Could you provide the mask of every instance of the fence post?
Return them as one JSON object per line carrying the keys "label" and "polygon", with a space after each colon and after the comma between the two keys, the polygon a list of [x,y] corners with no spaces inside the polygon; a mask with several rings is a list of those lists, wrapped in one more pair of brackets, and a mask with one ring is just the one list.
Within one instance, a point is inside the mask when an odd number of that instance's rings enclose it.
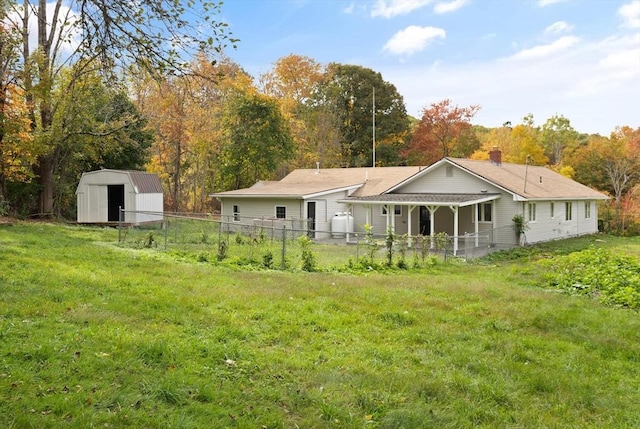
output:
{"label": "fence post", "polygon": [[168,236],[168,230],[169,228],[168,219],[163,213],[163,217],[164,235],[164,249],[167,250]]}
{"label": "fence post", "polygon": [[282,270],[286,270],[286,225],[283,224],[282,235],[282,259],[281,268]]}

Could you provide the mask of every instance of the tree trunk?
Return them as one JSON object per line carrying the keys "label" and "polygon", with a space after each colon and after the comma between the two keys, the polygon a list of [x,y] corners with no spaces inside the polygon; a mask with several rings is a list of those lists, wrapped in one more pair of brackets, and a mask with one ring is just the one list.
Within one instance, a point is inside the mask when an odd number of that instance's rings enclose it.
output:
{"label": "tree trunk", "polygon": [[40,215],[49,215],[53,214],[54,204],[54,158],[52,155],[38,157],[38,165],[33,168],[38,178],[39,183],[41,187],[39,196],[38,209]]}

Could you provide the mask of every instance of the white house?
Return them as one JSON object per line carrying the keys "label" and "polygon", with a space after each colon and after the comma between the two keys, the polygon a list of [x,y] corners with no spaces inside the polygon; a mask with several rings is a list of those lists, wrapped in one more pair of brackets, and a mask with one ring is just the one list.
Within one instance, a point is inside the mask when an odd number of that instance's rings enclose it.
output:
{"label": "white house", "polygon": [[251,218],[310,219],[310,231],[316,239],[328,236],[331,232],[332,218],[336,213],[347,212],[353,216],[353,232],[362,232],[364,225],[370,225],[374,234],[384,234],[389,228],[397,234],[428,235],[445,232],[454,238],[454,251],[458,251],[461,239],[472,240],[474,247],[497,243],[506,247],[519,244],[512,218],[518,214],[523,215],[528,225],[525,238],[528,244],[597,232],[597,200],[607,199],[607,196],[544,167],[501,163],[498,150],[492,156],[493,161],[478,161],[454,158],[445,158],[427,167],[392,167],[295,170],[279,182],[259,182],[250,188],[213,194],[221,201],[223,218],[236,222],[250,222]]}
{"label": "white house", "polygon": [[139,171],[131,171],[105,169],[83,173],[76,190],[77,200],[77,223],[107,223],[119,221],[120,209],[124,210],[123,222],[136,225],[142,223],[162,220],[163,204],[163,193],[161,184],[157,175]]}

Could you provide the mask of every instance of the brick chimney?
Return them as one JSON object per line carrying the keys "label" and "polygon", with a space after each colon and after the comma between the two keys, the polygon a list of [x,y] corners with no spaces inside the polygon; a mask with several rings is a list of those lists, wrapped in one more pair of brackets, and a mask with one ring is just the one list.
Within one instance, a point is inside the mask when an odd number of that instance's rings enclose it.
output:
{"label": "brick chimney", "polygon": [[489,153],[489,158],[492,164],[494,164],[498,166],[500,166],[502,162],[501,159],[501,151],[500,151],[498,146],[494,146],[492,150]]}

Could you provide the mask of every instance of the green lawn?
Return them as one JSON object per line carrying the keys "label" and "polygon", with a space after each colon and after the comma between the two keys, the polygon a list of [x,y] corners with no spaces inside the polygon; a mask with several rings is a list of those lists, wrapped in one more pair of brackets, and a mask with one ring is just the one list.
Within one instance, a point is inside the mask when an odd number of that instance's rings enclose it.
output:
{"label": "green lawn", "polygon": [[584,238],[471,263],[438,260],[432,267],[379,273],[304,272],[236,269],[210,261],[200,262],[169,251],[120,247],[117,242],[117,231],[36,223],[20,223],[0,227],[0,427],[15,428],[122,428],[329,428],[640,428],[640,316],[633,310],[607,307],[593,298],[563,294],[545,286],[548,266],[537,261],[593,245],[640,257],[639,239]]}

